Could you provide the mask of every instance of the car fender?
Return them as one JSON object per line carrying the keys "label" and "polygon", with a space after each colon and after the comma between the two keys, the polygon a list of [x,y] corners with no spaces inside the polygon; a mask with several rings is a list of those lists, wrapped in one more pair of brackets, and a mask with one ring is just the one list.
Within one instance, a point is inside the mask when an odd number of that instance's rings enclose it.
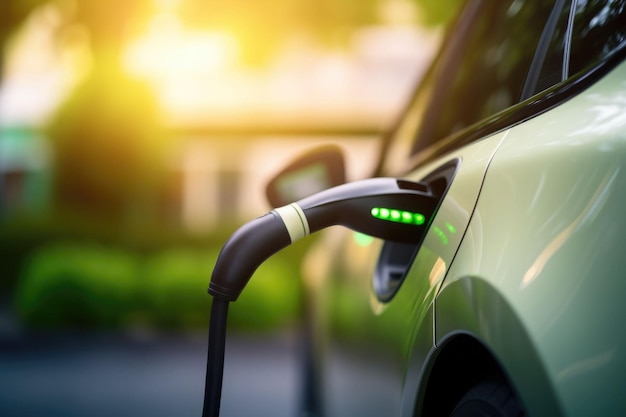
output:
{"label": "car fender", "polygon": [[[626,315],[626,304],[622,301],[626,292],[624,244],[626,233],[626,107],[626,64],[622,63],[600,81],[562,105],[511,129],[494,156],[487,173],[475,212],[436,301],[436,339],[439,344],[456,332],[465,331],[476,335],[495,353],[531,411],[546,401],[534,398],[537,383],[542,389],[553,387],[556,402],[567,416],[620,415],[626,414],[626,402],[617,386],[626,386],[626,339],[621,321]],[[547,381],[537,379],[536,365],[544,367]]]}

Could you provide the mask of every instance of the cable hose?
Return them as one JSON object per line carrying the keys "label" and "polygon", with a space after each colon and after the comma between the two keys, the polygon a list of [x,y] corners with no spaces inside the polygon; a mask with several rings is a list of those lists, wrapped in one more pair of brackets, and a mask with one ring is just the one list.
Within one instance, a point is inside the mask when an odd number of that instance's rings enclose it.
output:
{"label": "cable hose", "polygon": [[212,304],[209,328],[207,366],[206,375],[204,401],[202,417],[219,417],[224,363],[225,342],[229,301],[214,297]]}

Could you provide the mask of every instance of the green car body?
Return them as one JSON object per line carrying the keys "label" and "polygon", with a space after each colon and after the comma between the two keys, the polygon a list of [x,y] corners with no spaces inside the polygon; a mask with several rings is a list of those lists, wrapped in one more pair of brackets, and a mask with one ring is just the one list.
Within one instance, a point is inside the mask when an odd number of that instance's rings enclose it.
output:
{"label": "green car body", "polygon": [[[385,148],[376,174],[420,181],[445,163],[456,165],[442,203],[429,228],[423,244],[413,253],[390,260],[384,257],[395,249],[380,241],[366,239],[342,228],[326,231],[304,262],[305,286],[311,296],[307,311],[310,349],[307,382],[308,411],[328,416],[362,415],[415,416],[451,415],[466,393],[486,379],[498,378],[514,392],[526,416],[626,416],[626,338],[621,327],[626,315],[626,279],[626,243],[626,65],[623,44],[575,74],[569,73],[540,91],[531,91],[525,98],[437,143],[406,153],[407,142],[420,140],[418,114],[429,115],[418,93]],[[571,19],[590,2],[557,2],[551,16],[564,17],[564,27],[575,28]],[[381,296],[377,289],[388,284],[380,273],[386,262],[397,269],[391,295]],[[620,15],[626,13],[623,2],[596,2],[621,6]],[[470,0],[465,10],[483,7]],[[401,167],[397,155],[409,155]]]}
{"label": "green car body", "polygon": [[[619,330],[621,318],[626,317],[626,306],[621,299],[626,293],[624,243],[626,228],[621,219],[626,208],[626,177],[624,171],[626,151],[626,65],[622,64],[600,82],[567,103],[510,130],[492,159],[473,218],[436,302],[437,344],[460,328],[474,334],[493,351],[510,374],[532,415],[555,415],[553,410],[543,408],[546,402],[542,394],[550,388],[535,384],[538,378],[552,387],[555,402],[566,416],[605,415],[625,415],[626,403],[621,387],[626,386],[626,336]],[[533,358],[546,376],[539,378],[528,358]],[[484,321],[467,318],[464,308],[474,317],[484,317]],[[476,303],[472,293],[479,293],[484,299]],[[535,350],[526,353],[520,346]],[[524,340],[517,342],[517,335],[523,335]]]}

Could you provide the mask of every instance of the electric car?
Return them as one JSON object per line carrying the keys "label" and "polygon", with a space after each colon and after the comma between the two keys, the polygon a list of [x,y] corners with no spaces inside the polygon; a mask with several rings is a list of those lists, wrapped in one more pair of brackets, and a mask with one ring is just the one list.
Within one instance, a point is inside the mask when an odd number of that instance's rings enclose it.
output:
{"label": "electric car", "polygon": [[[438,197],[438,209],[428,221],[418,244],[372,238],[338,226],[323,230],[304,262],[306,344],[304,408],[308,415],[339,416],[626,416],[626,339],[623,322],[626,318],[626,42],[626,2],[622,0],[469,0],[462,6],[437,55],[395,128],[385,137],[372,175],[426,184]],[[327,186],[344,182],[340,152],[327,148],[310,153],[286,168],[268,186],[269,199],[276,207],[294,200],[288,191],[317,175]]]}

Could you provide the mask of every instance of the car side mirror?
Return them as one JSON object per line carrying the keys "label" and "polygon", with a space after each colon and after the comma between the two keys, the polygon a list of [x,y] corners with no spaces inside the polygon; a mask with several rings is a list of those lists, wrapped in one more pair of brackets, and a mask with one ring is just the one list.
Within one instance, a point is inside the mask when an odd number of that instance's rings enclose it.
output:
{"label": "car side mirror", "polygon": [[277,208],[332,187],[343,184],[346,180],[344,156],[342,151],[337,145],[325,145],[313,149],[300,156],[277,174],[268,184],[266,188],[266,196],[269,203],[273,208]]}

